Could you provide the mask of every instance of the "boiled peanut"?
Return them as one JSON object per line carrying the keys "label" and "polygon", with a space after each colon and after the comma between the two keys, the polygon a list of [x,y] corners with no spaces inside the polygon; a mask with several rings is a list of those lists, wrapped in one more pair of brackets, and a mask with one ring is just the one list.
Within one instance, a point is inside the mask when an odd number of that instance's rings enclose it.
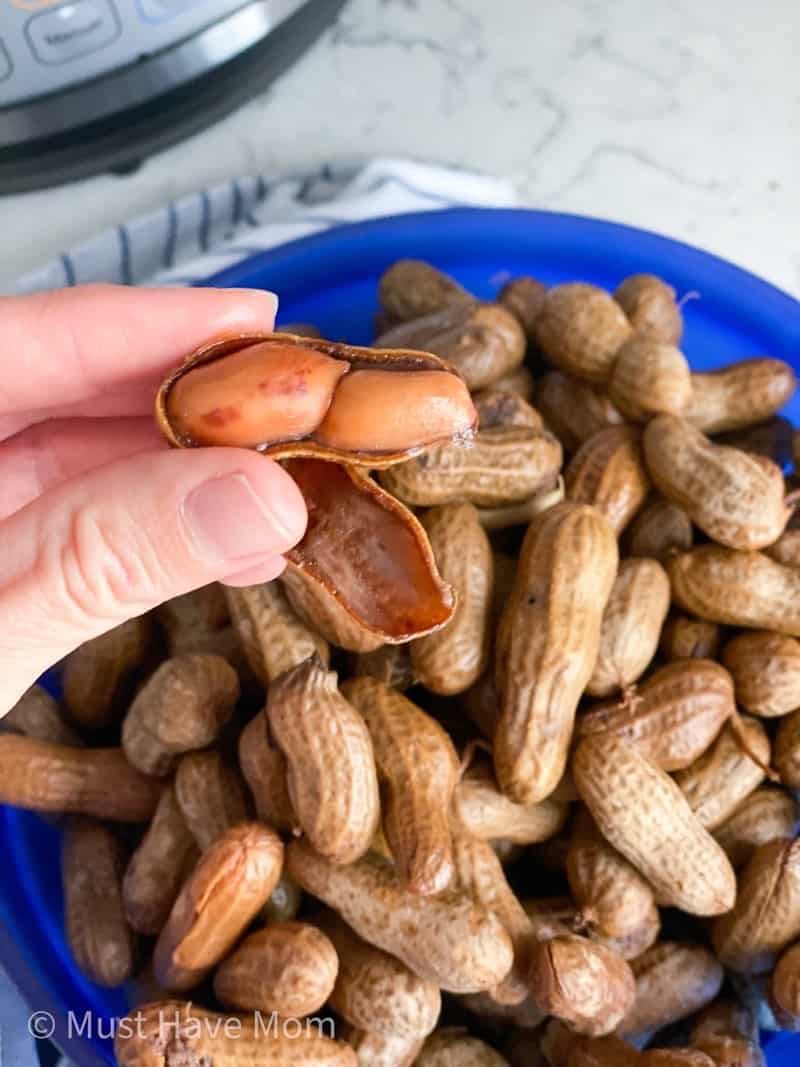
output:
{"label": "boiled peanut", "polygon": [[517,368],[523,361],[526,345],[525,334],[515,315],[499,303],[455,302],[421,317],[395,325],[379,335],[375,344],[382,349],[416,349],[433,353],[454,366],[470,390],[480,390]]}
{"label": "boiled peanut", "polygon": [[520,1004],[499,1004],[488,992],[461,996],[458,1002],[480,1020],[488,1029],[506,1032],[509,1025],[527,1029],[538,1027],[546,1017],[534,1004],[529,994]]}
{"label": "boiled peanut", "polygon": [[775,561],[788,567],[800,568],[800,530],[795,528],[787,528],[774,544],[766,547],[763,553]]}
{"label": "boiled peanut", "polygon": [[598,658],[586,688],[587,693],[596,697],[608,696],[619,689],[625,689],[638,680],[652,660],[658,646],[660,632],[668,611],[670,595],[669,579],[659,563],[651,559],[627,559],[620,562],[619,570],[606,605],[601,628]]}
{"label": "boiled peanut", "polygon": [[357,677],[365,675],[373,677],[390,687],[404,691],[417,682],[413,669],[408,645],[384,645],[371,652],[362,653],[355,657],[352,674]]}
{"label": "boiled peanut", "polygon": [[631,556],[654,558],[664,563],[675,549],[682,551],[691,548],[693,541],[693,531],[691,521],[685,511],[662,497],[654,494],[634,518],[627,532],[627,546]]}
{"label": "boiled peanut", "polygon": [[546,425],[561,443],[567,453],[574,453],[584,441],[601,431],[624,421],[622,414],[615,408],[605,393],[587,383],[554,370],[545,375],[538,383],[536,397],[537,409],[542,415]]}
{"label": "boiled peanut", "polygon": [[587,1040],[574,1033],[567,1025],[557,1018],[552,1018],[546,1023],[541,1040],[541,1047],[547,1063],[552,1067],[568,1067],[568,1062],[573,1051],[580,1044]]}
{"label": "boiled peanut", "polygon": [[307,922],[276,923],[248,935],[218,967],[214,979],[214,994],[224,1007],[278,1014],[284,1018],[305,1016],[319,1010],[331,994],[338,971],[338,958],[335,948],[323,932]]}
{"label": "boiled peanut", "polygon": [[614,298],[621,307],[638,335],[676,346],[680,341],[684,329],[680,305],[676,301],[676,291],[661,279],[651,274],[642,273],[626,277],[614,291]]}
{"label": "boiled peanut", "polygon": [[267,713],[271,735],[287,760],[288,791],[299,824],[315,846],[335,863],[349,863],[364,854],[375,834],[379,816],[378,782],[372,743],[363,718],[339,691],[335,672],[327,672],[315,655],[273,681],[268,692]]}
{"label": "boiled peanut", "polygon": [[572,764],[576,787],[603,835],[650,883],[664,901],[691,914],[712,915],[723,913],[732,907],[736,893],[735,876],[728,859],[694,814],[680,789],[667,775],[627,742],[611,734],[584,737],[577,749]]}
{"label": "boiled peanut", "polygon": [[727,670],[709,660],[681,660],[661,668],[637,688],[636,696],[594,706],[580,717],[577,730],[580,736],[613,735],[627,742],[664,771],[674,771],[691,766],[710,746],[725,723],[735,712],[733,683]]}
{"label": "boiled peanut", "polygon": [[792,794],[785,790],[765,787],[756,790],[739,803],[731,815],[715,829],[713,835],[728,856],[735,868],[743,866],[759,846],[776,838],[790,838],[796,835],[800,821],[800,810]]}
{"label": "boiled peanut", "polygon": [[300,1027],[296,1033],[281,1025],[269,1030],[268,1021],[253,1015],[229,1016],[206,1010],[190,1002],[163,1000],[144,1005],[120,1021],[115,1031],[114,1051],[118,1067],[177,1067],[181,1063],[207,1064],[214,1067],[241,1067],[245,1064],[258,1064],[267,1067],[359,1067],[356,1055],[348,1045],[325,1036],[315,1027]]}
{"label": "boiled peanut", "polygon": [[441,998],[437,984],[420,978],[393,956],[365,942],[334,914],[326,913],[316,920],[335,947],[339,961],[339,970],[330,999],[330,1007],[347,1022],[358,1029],[391,1037],[423,1039],[435,1028],[441,1009]]}
{"label": "boiled peanut", "polygon": [[532,953],[529,981],[533,1000],[542,1010],[563,1020],[574,1031],[592,1036],[602,1036],[615,1030],[631,1009],[636,995],[634,976],[628,964],[613,952],[601,945],[574,934],[535,943]]}
{"label": "boiled peanut", "polygon": [[410,892],[425,895],[441,891],[448,885],[453,871],[449,811],[458,776],[458,758],[449,736],[437,722],[405,697],[372,678],[362,677],[343,683],[342,693],[360,713],[369,733],[380,783],[383,827],[400,877]]}
{"label": "boiled peanut", "polygon": [[84,643],[71,653],[64,664],[63,679],[64,699],[71,719],[80,727],[90,729],[105,727],[123,712],[135,672],[143,665],[150,647],[153,633],[152,618],[146,615],[125,622],[92,640]]}
{"label": "boiled peanut", "polygon": [[604,383],[608,378],[619,348],[632,334],[632,328],[622,309],[607,292],[595,286],[583,283],[568,283],[555,286],[548,291],[541,310],[535,322],[535,339],[538,346],[549,360],[560,369],[581,379],[596,383]]}
{"label": "boiled peanut", "polygon": [[17,703],[0,721],[1,729],[6,729],[35,739],[73,747],[80,747],[84,744],[77,732],[65,721],[58,704],[50,694],[38,684],[26,691]]}
{"label": "boiled peanut", "polygon": [[161,777],[169,773],[181,753],[206,747],[213,742],[229,719],[240,694],[239,678],[231,665],[219,656],[190,654],[169,659],[160,665],[138,693],[124,719],[122,730],[122,744],[129,761],[144,773]]}
{"label": "boiled peanut", "polygon": [[489,767],[485,766],[473,769],[461,778],[455,790],[452,807],[454,817],[473,836],[486,840],[501,838],[507,841],[524,845],[546,840],[552,837],[563,827],[568,815],[568,805],[557,803],[551,798],[532,805],[517,804],[500,792]]}
{"label": "boiled peanut", "polygon": [[535,336],[535,322],[542,309],[547,291],[546,285],[531,276],[519,276],[511,279],[503,285],[498,294],[497,299],[498,303],[508,308],[516,317],[522,326],[529,340],[533,340]]}
{"label": "boiled peanut", "polygon": [[476,509],[468,502],[432,509],[422,518],[423,525],[429,538],[439,572],[456,593],[456,606],[454,615],[445,627],[412,643],[410,651],[412,665],[417,680],[432,692],[447,695],[461,693],[475,683],[488,665],[490,636],[489,626],[492,601],[493,575],[493,557],[488,537],[481,525]]}
{"label": "boiled peanut", "polygon": [[555,788],[565,771],[577,704],[596,663],[603,613],[616,573],[619,552],[610,526],[594,508],[565,501],[541,514],[530,524],[522,547],[513,591],[500,622],[497,651],[497,681],[501,696],[500,716],[494,736],[494,760],[498,782],[503,792],[518,803],[533,804],[546,798]]}
{"label": "boiled peanut", "polygon": [[614,362],[607,388],[610,400],[626,417],[638,422],[645,422],[653,415],[663,413],[679,415],[689,407],[692,397],[691,373],[688,362],[682,352],[674,345],[636,334],[622,345]]}
{"label": "boiled peanut", "polygon": [[533,374],[527,366],[523,364],[506,374],[502,375],[485,388],[474,393],[473,398],[476,404],[486,398],[493,392],[497,391],[514,393],[530,404],[534,398],[535,382]]}
{"label": "boiled peanut", "polygon": [[483,528],[488,531],[501,530],[516,526],[527,526],[535,516],[564,500],[564,480],[559,476],[554,486],[536,493],[525,501],[495,508],[477,508],[479,520]]}
{"label": "boiled peanut", "polygon": [[328,664],[329,652],[327,642],[301,622],[291,607],[277,581],[249,587],[226,588],[226,596],[230,612],[248,662],[256,677],[265,685],[286,671],[298,665],[316,652],[324,664]]}
{"label": "boiled peanut", "polygon": [[434,897],[420,897],[405,890],[390,862],[370,854],[347,867],[333,865],[302,841],[294,841],[287,848],[288,871],[302,887],[332,908],[365,940],[397,957],[417,975],[451,992],[477,992],[497,986],[512,967],[513,953],[510,938],[497,916],[475,905],[465,893],[448,890]]}
{"label": "boiled peanut", "polygon": [[[713,830],[724,822],[736,809],[740,803],[762,783],[770,756],[770,744],[763,727],[757,720],[745,717],[737,727],[730,723],[723,728],[714,744],[690,766],[675,775],[675,779],[696,817],[705,828]],[[757,764],[750,754],[762,762]]]}
{"label": "boiled peanut", "polygon": [[756,358],[738,362],[711,372],[692,374],[692,402],[684,415],[694,426],[706,433],[713,434],[746,428],[772,416],[790,399],[797,387],[793,370],[788,364],[776,359]]}
{"label": "boiled peanut", "polygon": [[481,733],[484,738],[493,739],[500,712],[498,695],[493,676],[493,671],[489,671],[461,697],[463,707],[468,717]]}
{"label": "boiled peanut", "polygon": [[537,1032],[527,1028],[514,1027],[503,1042],[502,1050],[511,1067],[547,1067],[547,1062],[541,1049],[541,1035]]}
{"label": "boiled peanut", "polygon": [[695,1049],[669,1048],[649,1050],[643,1053],[639,1062],[642,1067],[716,1067],[715,1063],[705,1052]]}
{"label": "boiled peanut", "polygon": [[345,1024],[340,1035],[355,1052],[360,1067],[411,1067],[415,1063],[424,1043],[424,1038],[402,1037],[398,1035],[388,1036],[358,1029]]}
{"label": "boiled peanut", "polygon": [[156,808],[160,793],[160,783],[144,776],[129,764],[121,748],[85,749],[57,744],[19,735],[0,734],[0,802],[34,810],[82,814],[123,822],[141,822],[151,817]]}
{"label": "boiled peanut", "polygon": [[600,1038],[590,1038],[573,1036],[571,1043],[564,1039],[564,1050],[566,1058],[551,1061],[558,1067],[563,1063],[564,1067],[630,1067],[634,1064],[640,1064],[641,1054],[626,1042],[612,1035]]}
{"label": "boiled peanut", "polygon": [[617,1031],[623,1038],[649,1035],[673,1023],[688,1017],[710,1003],[719,993],[724,977],[722,968],[710,951],[701,945],[667,941],[660,941],[631,964],[636,980],[636,995],[635,1002]]}
{"label": "boiled peanut", "polygon": [[545,429],[542,417],[535,408],[516,392],[500,390],[493,386],[477,394],[473,398],[478,417],[478,426],[480,431],[499,426],[521,426],[541,430]]}
{"label": "boiled peanut", "polygon": [[733,431],[715,436],[715,440],[718,444],[725,445],[768,458],[784,469],[792,462],[792,448],[793,426],[788,419],[777,415],[765,421],[744,429]]}
{"label": "boiled peanut", "polygon": [[114,987],[122,984],[132,975],[135,962],[134,936],[126,921],[122,898],[121,886],[125,857],[121,846],[112,833],[100,823],[86,818],[71,818],[67,824],[63,848],[62,871],[66,936],[70,950],[80,970],[92,981],[100,985]]}
{"label": "boiled peanut", "polygon": [[170,657],[201,650],[201,646],[211,641],[213,637],[226,627],[230,620],[223,587],[216,582],[169,600],[156,609],[156,615],[167,635]]}
{"label": "boiled peanut", "polygon": [[566,498],[575,502],[592,505],[604,515],[617,535],[621,534],[643,503],[649,491],[650,483],[644,463],[641,445],[641,433],[628,425],[606,429],[586,440],[573,457],[565,472]]}
{"label": "boiled peanut", "polygon": [[288,922],[296,917],[303,901],[303,895],[299,886],[287,873],[283,871],[268,900],[259,913],[260,917],[268,923]]}
{"label": "boiled peanut", "polygon": [[461,831],[453,835],[454,876],[450,886],[468,894],[476,904],[497,916],[510,936],[514,951],[514,963],[509,973],[498,986],[490,990],[491,997],[500,1003],[519,1004],[528,996],[527,972],[530,964],[530,954],[534,936],[531,923],[524,909],[506,880],[502,865],[489,844]]}
{"label": "boiled peanut", "polygon": [[765,1067],[764,1055],[759,1046],[758,1028],[752,1014],[744,1005],[733,999],[719,998],[703,1010],[693,1025],[690,1039],[693,1046],[709,1055],[717,1067]]}
{"label": "boiled peanut", "polygon": [[654,904],[652,889],[636,869],[605,841],[585,809],[581,809],[573,823],[569,852],[567,858],[567,876],[571,891],[580,910],[580,923],[604,936],[612,938],[624,938],[637,931],[652,912]]}
{"label": "boiled peanut", "polygon": [[229,951],[269,897],[280,875],[283,859],[283,844],[273,831],[257,823],[242,823],[217,838],[203,854],[179,893],[166,924],[161,931],[154,950],[154,971],[156,979],[165,990],[183,991],[195,987]]}
{"label": "boiled peanut", "polygon": [[795,1029],[800,1018],[800,941],[783,952],[776,966],[771,980],[770,993],[771,1000],[780,1013],[790,1017],[795,1023]]}
{"label": "boiled peanut", "polygon": [[127,866],[122,884],[122,895],[127,922],[138,932],[150,935],[158,934],[168,917],[185,877],[199,855],[194,838],[176,800],[174,789],[171,785],[165,788],[151,822]]}
{"label": "boiled peanut", "polygon": [[557,439],[549,431],[517,426],[499,426],[477,432],[470,448],[455,444],[434,447],[418,457],[380,472],[382,486],[406,504],[417,506],[433,506],[464,500],[485,508],[499,507],[523,501],[555,484],[561,466],[562,450]]}
{"label": "boiled peanut", "polygon": [[668,661],[687,659],[712,660],[717,656],[722,636],[719,624],[674,612],[667,620],[663,628],[659,644],[659,652]]}
{"label": "boiled peanut", "polygon": [[621,937],[601,937],[597,934],[591,935],[593,940],[598,940],[624,959],[629,961],[635,959],[649,949],[659,938],[661,931],[661,919],[659,910],[654,899],[652,905],[637,926]]}
{"label": "boiled peanut", "polygon": [[175,777],[175,793],[177,802],[185,821],[201,852],[225,832],[248,818],[248,808],[243,781],[235,768],[227,763],[220,753],[211,750],[185,754],[179,762]]}
{"label": "boiled peanut", "polygon": [[785,715],[800,706],[800,642],[790,637],[765,631],[739,634],[724,648],[723,661],[734,678],[737,701],[746,711],[766,718]]}
{"label": "boiled peanut", "polygon": [[730,447],[716,445],[686,420],[673,415],[659,415],[650,422],[644,431],[644,452],[649,474],[662,494],[685,510],[695,524],[720,545],[743,550],[755,550],[773,543],[782,533],[791,513],[784,503],[784,483],[780,468],[765,457],[752,455]]}
{"label": "boiled peanut", "polygon": [[725,967],[742,974],[761,974],[772,969],[780,952],[800,935],[800,840],[776,839],[763,845],[755,851],[740,877],[738,895],[732,912],[716,919],[712,929],[712,941],[718,957]]}
{"label": "boiled peanut", "polygon": [[297,825],[297,820],[288,791],[286,760],[283,754],[271,741],[266,710],[261,710],[240,733],[238,751],[240,768],[252,795],[258,819],[281,831],[292,831]]}
{"label": "boiled peanut", "polygon": [[403,322],[421,317],[439,309],[450,303],[471,299],[470,294],[452,278],[425,261],[414,259],[402,259],[397,261],[383,273],[379,282],[378,294],[381,307],[391,321]]}
{"label": "boiled peanut", "polygon": [[705,545],[676,556],[668,562],[667,569],[671,580],[673,597],[679,606],[692,614],[719,623],[772,631],[800,637],[800,581],[800,572],[781,565],[759,552],[741,552],[714,545]]}
{"label": "boiled peanut", "polygon": [[436,1032],[428,1038],[414,1063],[418,1067],[509,1067],[508,1061],[489,1045],[479,1039],[457,1030],[449,1031],[445,1029]]}
{"label": "boiled peanut", "polygon": [[800,788],[800,708],[787,716],[781,721],[775,740],[774,759],[775,767],[783,784],[792,788]]}

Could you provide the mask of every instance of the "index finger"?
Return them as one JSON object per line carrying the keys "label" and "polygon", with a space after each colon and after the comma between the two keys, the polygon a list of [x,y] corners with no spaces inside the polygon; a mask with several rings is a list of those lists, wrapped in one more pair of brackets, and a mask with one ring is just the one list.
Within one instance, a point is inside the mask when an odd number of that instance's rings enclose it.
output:
{"label": "index finger", "polygon": [[106,285],[93,285],[26,296],[0,298],[0,415],[57,408],[61,410],[168,370],[194,349],[211,339],[273,328],[277,300],[273,294],[256,290],[190,289],[143,289]]}

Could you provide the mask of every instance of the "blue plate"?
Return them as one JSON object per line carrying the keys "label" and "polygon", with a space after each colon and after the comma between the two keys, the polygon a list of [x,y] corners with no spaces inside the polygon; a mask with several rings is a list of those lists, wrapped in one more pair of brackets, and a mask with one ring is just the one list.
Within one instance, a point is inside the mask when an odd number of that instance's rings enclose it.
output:
{"label": "blue plate", "polygon": [[[314,323],[330,338],[369,343],[379,274],[400,257],[421,257],[448,271],[479,296],[490,296],[513,274],[530,273],[549,283],[581,279],[613,289],[626,274],[649,271],[663,277],[681,294],[698,293],[684,308],[686,329],[683,347],[694,369],[710,369],[731,360],[761,354],[783,358],[800,370],[800,303],[743,270],[697,249],[639,230],[587,218],[527,211],[466,209],[404,216],[337,228],[256,256],[208,280],[207,285],[266,288],[281,294],[280,323],[306,320]],[[0,959],[35,1010],[54,1015],[57,1041],[80,1067],[106,1067],[114,1062],[107,1027],[100,1034],[97,1019],[118,1016],[127,1009],[124,992],[103,990],[86,981],[73,965],[63,937],[58,831],[35,815],[0,807],[0,853],[6,857],[0,892]],[[788,1067],[800,1059],[800,1037],[769,1035],[769,1067]],[[785,411],[800,425],[800,396]]]}

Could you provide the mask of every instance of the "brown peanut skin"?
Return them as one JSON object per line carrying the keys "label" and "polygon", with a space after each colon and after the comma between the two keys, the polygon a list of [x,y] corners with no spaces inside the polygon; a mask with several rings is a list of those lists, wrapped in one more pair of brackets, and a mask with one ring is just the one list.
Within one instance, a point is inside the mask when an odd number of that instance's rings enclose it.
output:
{"label": "brown peanut skin", "polygon": [[792,396],[796,387],[795,373],[788,364],[776,359],[756,358],[738,362],[711,372],[692,374],[692,401],[684,416],[697,428],[708,434],[714,434],[741,429],[754,425],[774,415]]}
{"label": "brown peanut skin", "polygon": [[121,885],[125,862],[124,850],[110,830],[100,823],[87,818],[74,817],[68,821],[63,842],[62,871],[66,939],[74,959],[81,971],[92,981],[102,986],[113,987],[121,985],[131,977],[135,963],[135,937],[126,920],[122,898]]}
{"label": "brown peanut skin", "polygon": [[691,1030],[690,1041],[691,1045],[710,1056],[716,1067],[765,1067],[765,1057],[759,1046],[758,1026],[751,1012],[737,1000],[721,997],[704,1009],[697,1018]]}
{"label": "brown peanut skin", "polygon": [[249,814],[244,784],[237,770],[226,762],[219,752],[211,750],[185,754],[179,762],[174,781],[176,800],[187,825],[201,852],[205,851],[212,842],[232,827],[247,820]]}
{"label": "brown peanut skin", "polygon": [[516,804],[500,791],[488,765],[472,769],[462,777],[455,789],[452,806],[453,817],[469,834],[484,840],[502,839],[512,843],[526,845],[548,840],[563,828],[569,813],[569,806],[549,798],[537,804],[529,805]]}
{"label": "brown peanut skin", "polygon": [[363,677],[344,682],[342,692],[362,716],[371,739],[380,786],[383,828],[399,874],[410,892],[422,895],[434,894],[446,888],[453,874],[452,846],[449,822],[449,811],[459,772],[458,756],[448,735],[434,719],[401,694],[373,678]]}
{"label": "brown peanut skin", "polygon": [[178,805],[173,785],[165,788],[151,822],[127,866],[122,884],[122,894],[126,918],[133,929],[145,935],[157,935],[166,922],[185,877],[199,856],[195,840]]}
{"label": "brown peanut skin", "polygon": [[566,496],[568,500],[591,505],[598,509],[608,521],[618,537],[626,527],[644,502],[650,489],[650,480],[644,463],[640,432],[631,426],[625,425],[604,430],[585,441],[573,457],[565,471]]}
{"label": "brown peanut skin", "polygon": [[118,1067],[176,1067],[180,1064],[207,1064],[214,1067],[319,1067],[359,1067],[357,1056],[349,1046],[305,1027],[297,1034],[283,1032],[281,1025],[265,1034],[269,1020],[258,1021],[254,1015],[227,1016],[204,1009],[192,1003],[179,1000],[162,1000],[138,1007],[135,1012],[120,1021],[115,1033],[114,1051]]}
{"label": "brown peanut skin", "polygon": [[327,667],[329,659],[329,649],[326,641],[303,623],[290,606],[278,582],[271,582],[248,587],[226,588],[225,594],[232,619],[238,634],[247,660],[256,677],[265,685],[286,671],[298,665],[316,652]]}
{"label": "brown peanut skin", "polygon": [[81,814],[122,822],[143,822],[150,818],[156,809],[161,790],[160,784],[131,767],[121,748],[93,749],[75,748],[19,735],[0,734],[0,802],[31,810]]}
{"label": "brown peanut skin", "polygon": [[637,335],[625,342],[617,354],[607,387],[610,400],[627,418],[637,422],[645,422],[654,415],[662,413],[680,415],[690,406],[692,395],[691,372],[683,353],[673,345]]}
{"label": "brown peanut skin", "polygon": [[596,664],[603,614],[616,574],[618,558],[617,542],[608,523],[594,508],[565,501],[536,517],[528,529],[522,546],[513,590],[500,621],[497,646],[497,683],[501,696],[500,715],[494,737],[494,761],[498,783],[505,794],[517,803],[532,804],[545,799],[556,787],[565,770],[577,704]]}
{"label": "brown peanut skin", "polygon": [[576,935],[567,935],[536,943],[532,953],[529,980],[532,998],[540,1009],[563,1020],[577,1033],[599,1037],[613,1032],[632,1007],[636,993],[634,977],[630,967],[622,958],[603,946]]}
{"label": "brown peanut skin", "polygon": [[620,562],[618,573],[606,605],[601,628],[598,658],[586,688],[588,694],[595,697],[605,697],[636,682],[649,665],[658,647],[659,637],[669,607],[670,593],[669,579],[662,566],[653,559],[625,559]]}
{"label": "brown peanut skin", "polygon": [[685,511],[673,503],[657,495],[652,495],[634,518],[626,533],[627,546],[630,556],[653,558],[659,560],[663,564],[672,555],[674,550],[684,551],[690,549],[693,543],[693,530],[691,521]]}
{"label": "brown peanut skin", "polygon": [[624,938],[635,932],[652,912],[654,901],[652,889],[636,869],[605,841],[586,810],[581,808],[573,822],[566,872],[571,891],[579,908],[582,921],[591,929],[608,938]]}
{"label": "brown peanut skin", "polygon": [[737,894],[735,875],[728,859],[694,814],[681,791],[671,778],[625,741],[609,734],[584,737],[575,752],[572,767],[578,792],[594,818],[601,833],[651,884],[665,903],[696,915],[715,915],[730,910]]}
{"label": "brown peanut skin", "polygon": [[289,795],[300,826],[314,846],[333,862],[341,864],[351,863],[366,852],[377,828],[380,810],[377,774],[372,742],[363,718],[337,687],[337,674],[326,671],[315,656],[273,681],[268,693],[267,710],[271,736],[286,758]]}
{"label": "brown peanut skin", "polygon": [[673,345],[679,344],[684,329],[681,309],[677,302],[674,288],[655,275],[643,273],[629,276],[622,281],[613,294],[614,298],[621,307],[638,335]]}
{"label": "brown peanut skin", "polygon": [[163,989],[182,992],[199,984],[216,964],[226,955],[268,899],[280,876],[283,860],[283,844],[273,831],[257,823],[242,823],[217,838],[203,854],[182,888],[156,943],[153,960],[155,978]]}
{"label": "brown peanut skin", "polygon": [[429,690],[442,695],[453,695],[463,692],[476,682],[488,666],[490,647],[490,626],[493,586],[493,557],[489,539],[480,522],[476,508],[467,502],[431,509],[422,519],[440,575],[456,592],[456,605],[453,617],[442,629],[411,643],[410,652],[412,667],[417,680]]}
{"label": "brown peanut skin", "polygon": [[644,453],[649,473],[660,492],[686,511],[692,521],[712,539],[723,546],[745,551],[763,548],[776,541],[785,527],[791,512],[784,504],[785,489],[781,469],[769,459],[725,446],[716,445],[686,420],[672,415],[660,415],[650,421],[644,432]]}
{"label": "brown peanut skin", "polygon": [[712,930],[712,941],[718,957],[726,968],[745,975],[766,973],[773,968],[780,952],[800,935],[800,840],[776,839],[758,848],[740,875],[737,900],[731,912],[715,920]]}
{"label": "brown peanut skin", "polygon": [[217,968],[214,979],[214,995],[224,1007],[242,1010],[259,1011],[268,1015],[275,1012],[283,1018],[302,1017],[318,1011],[330,996],[338,971],[338,956],[333,945],[324,933],[311,924],[299,922],[286,922],[273,924],[249,934]]}
{"label": "brown peanut skin", "polygon": [[753,761],[745,750],[739,736],[739,731],[744,735],[748,748],[767,766],[770,758],[770,744],[764,728],[758,720],[743,717],[737,731],[731,723],[725,725],[713,745],[692,765],[676,774],[675,779],[698,820],[709,830],[713,830],[727,819],[742,801],[764,781],[765,769]]}
{"label": "brown peanut skin", "polygon": [[739,634],[725,646],[723,662],[733,676],[738,704],[752,714],[767,718],[786,715],[800,706],[800,640],[766,631]]}
{"label": "brown peanut skin", "polygon": [[64,665],[63,678],[64,700],[71,719],[78,727],[88,729],[103,728],[115,720],[124,710],[124,698],[130,686],[132,676],[143,663],[148,653],[153,635],[152,617],[145,615],[125,622],[107,632],[83,644],[69,655]]}
{"label": "brown peanut skin", "polygon": [[795,1020],[800,1020],[800,941],[785,950],[781,956],[772,975],[770,990],[770,998],[779,1011]]}
{"label": "brown peanut skin", "polygon": [[727,671],[711,660],[681,660],[661,668],[638,687],[635,697],[596,705],[580,716],[578,724],[578,735],[612,734],[629,743],[663,770],[674,771],[689,767],[707,750],[719,733],[723,725],[735,712],[733,683]]}
{"label": "brown peanut skin", "polygon": [[624,422],[623,416],[614,406],[603,391],[582,381],[552,370],[537,383],[536,407],[543,417],[546,425],[558,439],[568,454],[576,452],[583,442],[600,431]]}
{"label": "brown peanut skin", "polygon": [[381,307],[390,320],[401,322],[413,320],[438,310],[448,304],[471,299],[470,294],[451,277],[425,261],[414,259],[401,259],[392,264],[383,274],[379,282],[378,296]]}
{"label": "brown peanut skin", "polygon": [[338,976],[329,1000],[332,1009],[355,1028],[391,1037],[422,1040],[436,1027],[441,1009],[441,995],[436,984],[418,977],[396,958],[364,941],[333,913],[326,912],[314,919],[335,946],[339,961]]}
{"label": "brown peanut skin", "polygon": [[667,620],[662,631],[659,646],[662,657],[668,661],[687,659],[713,660],[717,657],[722,639],[722,632],[719,624],[674,612]]}
{"label": "brown peanut skin", "polygon": [[287,865],[290,875],[306,890],[335,910],[366,941],[397,957],[419,977],[438,984],[443,990],[459,993],[478,992],[497,986],[510,970],[513,959],[511,940],[498,917],[475,905],[466,894],[447,890],[435,897],[421,897],[409,893],[402,885],[390,862],[371,854],[346,867],[336,867],[302,841],[294,841],[287,847]]}
{"label": "brown peanut skin", "polygon": [[169,659],[160,665],[138,693],[124,719],[122,730],[122,744],[130,763],[146,774],[163,777],[171,771],[179,754],[211,745],[229,719],[240,694],[239,680],[235,670],[220,656],[208,654],[188,654]]}
{"label": "brown peanut skin", "polygon": [[417,1062],[417,1057],[424,1044],[424,1038],[406,1037],[395,1035],[389,1036],[355,1028],[345,1023],[340,1032],[340,1036],[355,1051],[359,1067],[410,1067]]}
{"label": "brown peanut skin", "polygon": [[800,822],[800,809],[794,797],[788,790],[763,787],[757,789],[738,804],[732,814],[714,830],[714,836],[728,856],[735,868],[739,868],[748,862],[758,847],[776,838],[791,838],[796,836]]}
{"label": "brown peanut skin", "polygon": [[428,1038],[414,1063],[416,1067],[509,1067],[507,1060],[489,1045],[477,1038],[458,1031],[449,1031],[445,1029],[435,1033]]}
{"label": "brown peanut skin", "polygon": [[584,283],[568,283],[553,287],[548,292],[535,324],[535,339],[538,346],[548,359],[561,370],[578,378],[594,383],[603,384],[608,378],[619,348],[632,334],[632,328],[620,306],[603,289]]}
{"label": "brown peanut skin", "polygon": [[240,768],[250,790],[259,819],[281,832],[292,832],[298,825],[288,790],[286,760],[283,754],[271,740],[267,715],[265,708],[255,715],[240,734],[238,750]]}
{"label": "brown peanut skin", "polygon": [[774,763],[782,783],[791,788],[800,788],[800,708],[787,716],[781,721],[775,740],[774,755]]}
{"label": "brown peanut skin", "polygon": [[800,638],[800,572],[775,562],[760,552],[742,552],[715,545],[705,545],[678,555],[667,563],[674,601],[682,608],[692,614],[718,623],[777,632]]}
{"label": "brown peanut skin", "polygon": [[50,694],[38,684],[26,691],[17,703],[0,721],[0,728],[24,735],[35,739],[73,747],[80,747],[84,744],[79,734],[65,721],[58,704]]}
{"label": "brown peanut skin", "polygon": [[617,1032],[622,1037],[633,1037],[652,1034],[666,1026],[688,1017],[708,1004],[718,995],[724,978],[723,969],[709,950],[700,945],[668,941],[660,941],[631,963],[636,981],[636,999],[631,1009],[620,1025]]}

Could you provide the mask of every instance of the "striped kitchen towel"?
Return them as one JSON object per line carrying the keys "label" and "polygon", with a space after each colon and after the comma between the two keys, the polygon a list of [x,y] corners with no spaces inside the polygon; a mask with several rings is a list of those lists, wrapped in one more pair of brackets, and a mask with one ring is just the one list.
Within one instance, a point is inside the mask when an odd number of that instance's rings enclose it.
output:
{"label": "striped kitchen towel", "polygon": [[401,159],[381,158],[365,163],[334,163],[313,169],[274,176],[241,177],[197,193],[186,195],[163,207],[98,234],[17,280],[15,290],[20,293],[59,288],[90,282],[112,282],[134,285],[186,285],[202,280],[254,254],[341,223],[417,211],[462,206],[508,207],[517,203],[513,186],[506,180],[456,168]]}

